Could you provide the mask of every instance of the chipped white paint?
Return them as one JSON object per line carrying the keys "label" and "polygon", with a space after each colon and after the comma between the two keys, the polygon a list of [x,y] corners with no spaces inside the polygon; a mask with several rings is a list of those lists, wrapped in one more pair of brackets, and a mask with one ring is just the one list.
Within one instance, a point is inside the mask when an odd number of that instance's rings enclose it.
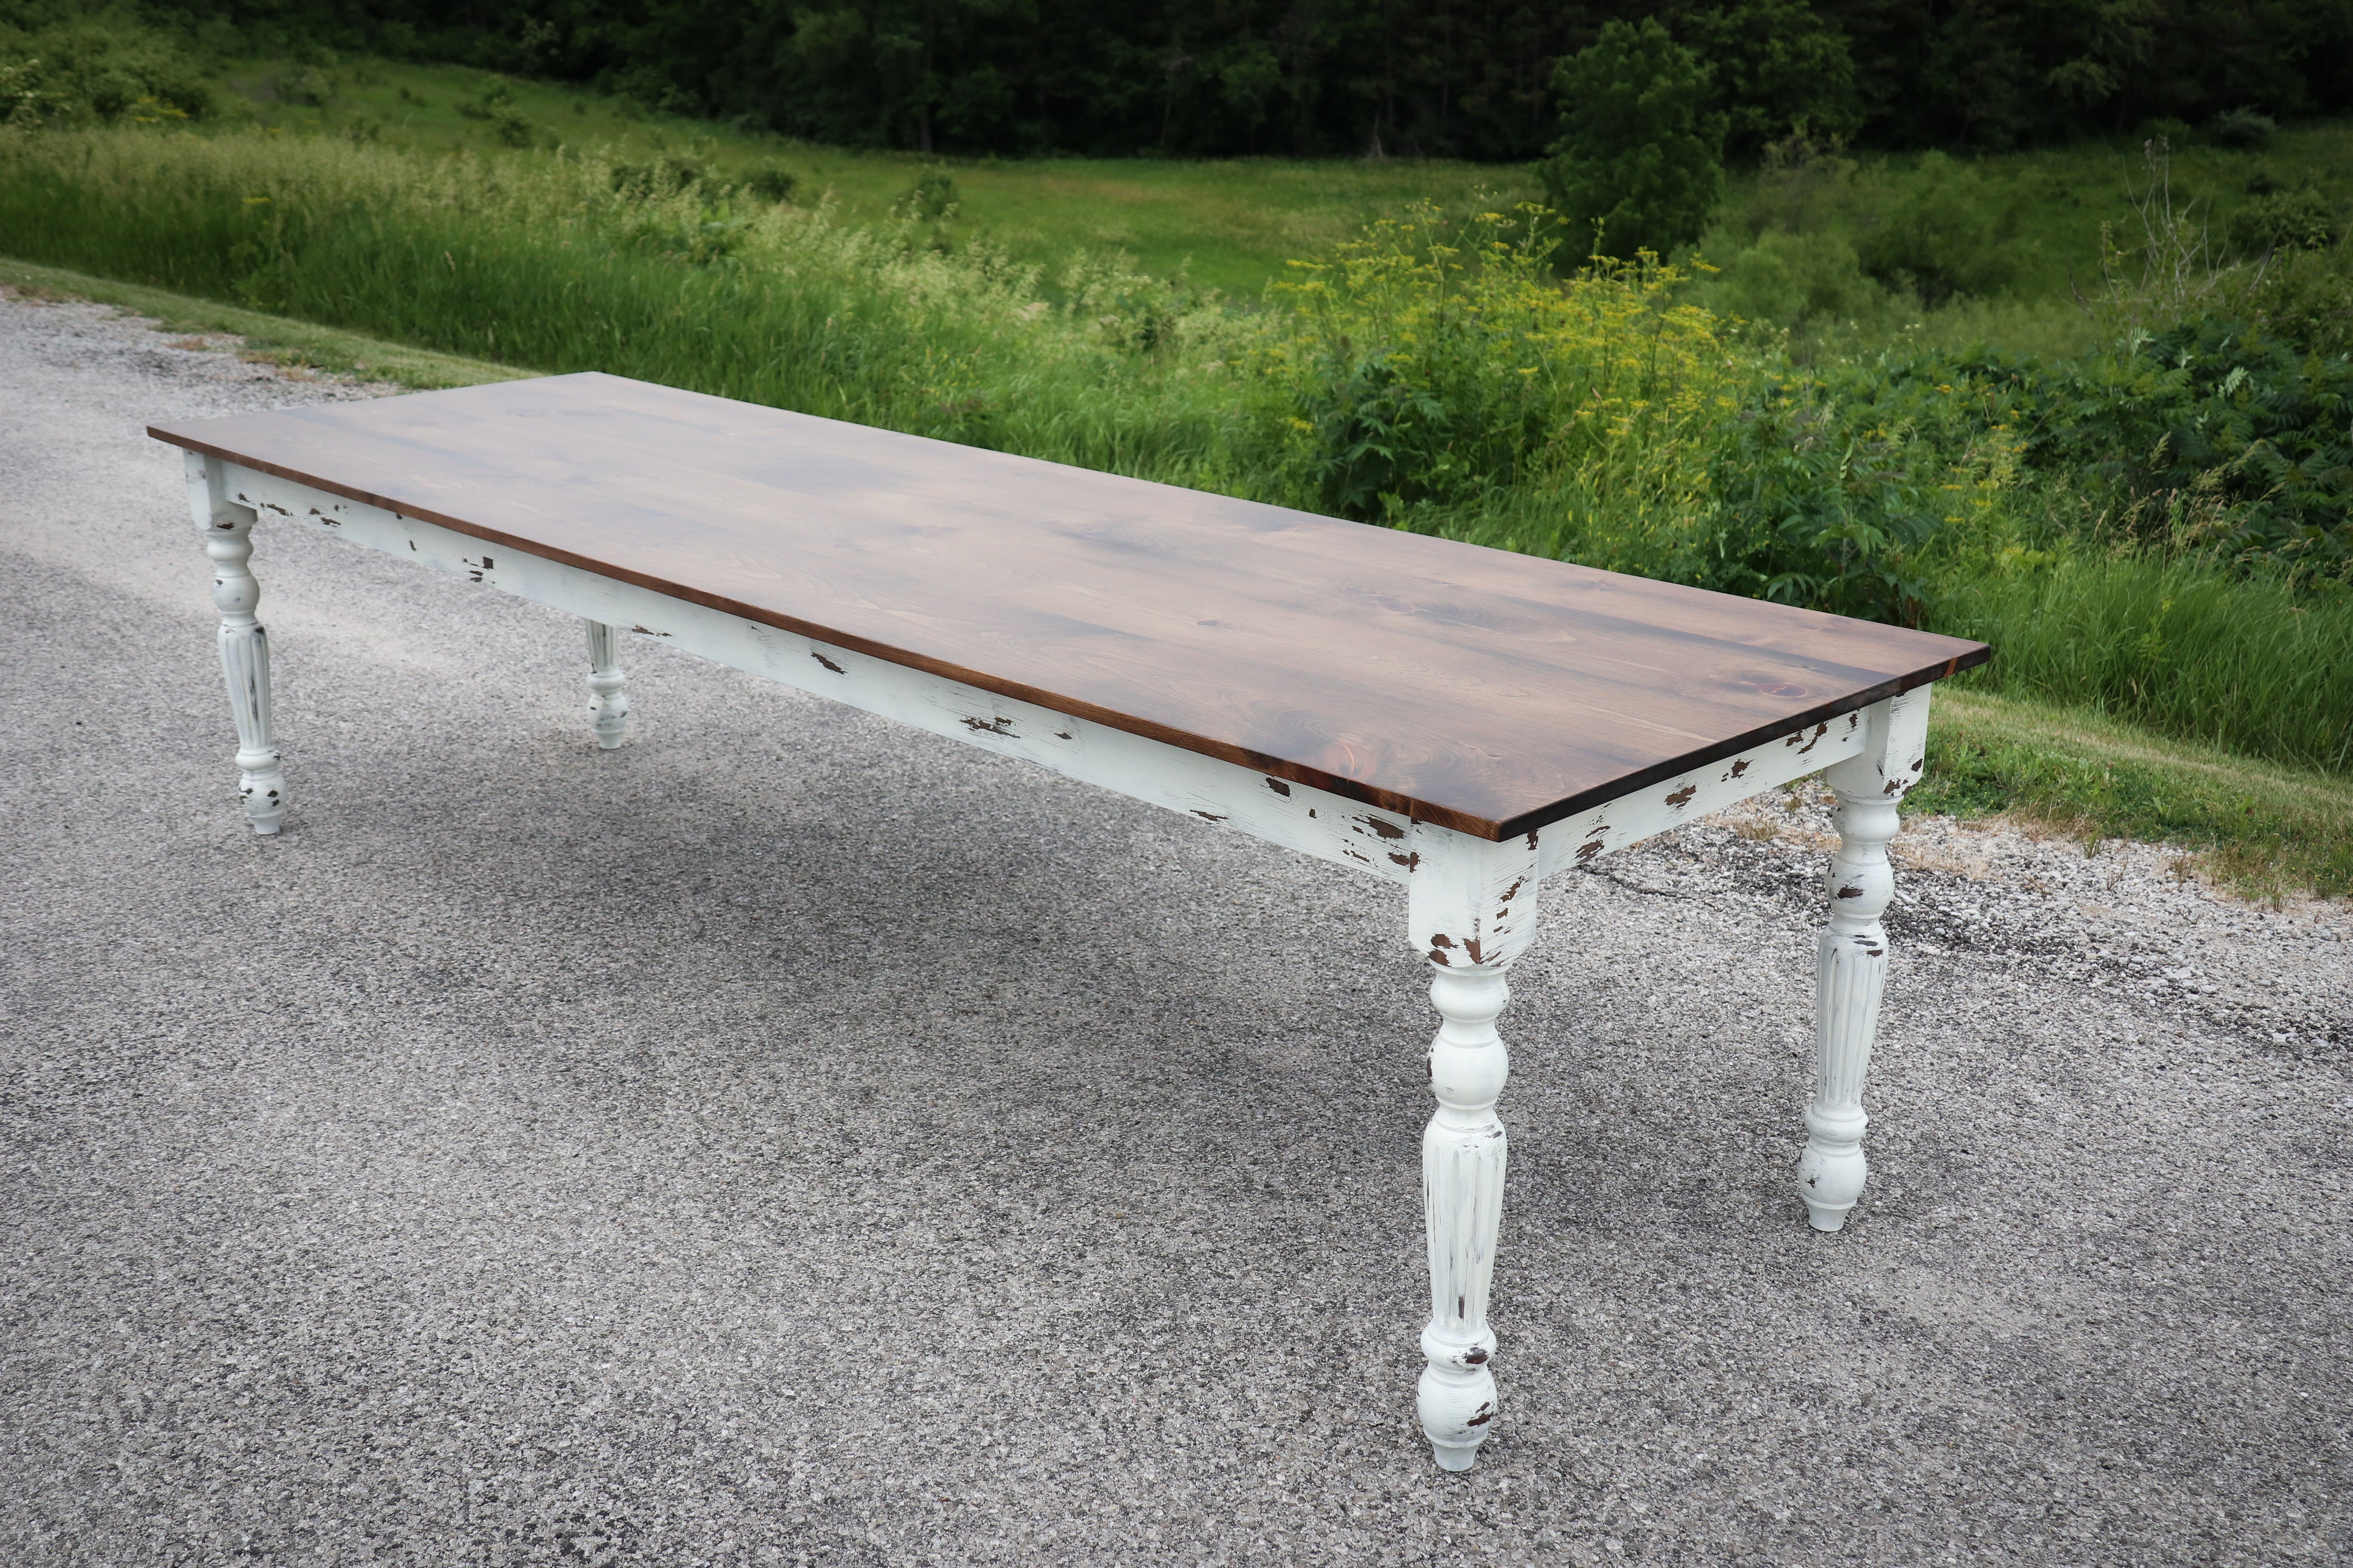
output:
{"label": "chipped white paint", "polygon": [[227,494],[238,505],[308,524],[353,541],[615,628],[653,637],[700,657],[1228,827],[1403,883],[1410,856],[1408,818],[1327,792],[1092,722],[536,556],[507,552],[468,535],[235,465],[223,464]]}
{"label": "chipped white paint", "polygon": [[1509,1001],[1505,973],[1534,939],[1538,900],[1538,851],[1532,835],[1493,843],[1427,824],[1415,824],[1409,889],[1410,938],[1432,969],[1430,997],[1442,1020],[1429,1055],[1430,1079],[1438,1105],[1423,1137],[1423,1188],[1432,1310],[1420,1341],[1427,1363],[1419,1384],[1418,1412],[1437,1463],[1446,1470],[1470,1470],[1498,1412],[1498,1394],[1491,1364],[1497,1342],[1487,1320],[1507,1152],[1507,1137],[1494,1109],[1508,1075],[1508,1052],[1494,1022]]}
{"label": "chipped white paint", "polygon": [[1423,1137],[1423,1175],[1431,1298],[1418,1408],[1439,1465],[1468,1470],[1498,1411],[1488,1310],[1508,1143],[1495,1108],[1508,1075],[1508,1053],[1495,1024],[1508,999],[1507,971],[1534,938],[1539,880],[1827,767],[1840,798],[1841,848],[1832,867],[1831,924],[1820,947],[1820,1088],[1810,1110],[1801,1187],[1815,1226],[1835,1230],[1862,1189],[1861,1089],[1883,986],[1884,940],[1878,920],[1893,891],[1885,854],[1898,797],[1917,777],[1927,702],[1926,689],[1780,738],[1503,843],[1488,842],[1337,795],[533,555],[507,552],[443,528],[236,465],[190,457],[191,497],[216,565],[224,662],[237,718],[248,812],[261,833],[276,830],[285,797],[269,727],[266,640],[252,613],[259,594],[245,565],[256,511],[288,518],[579,616],[587,624],[591,724],[600,747],[620,744],[629,707],[617,645],[623,630],[653,637],[701,657],[1407,886],[1410,938],[1431,968],[1431,998],[1441,1020],[1428,1058],[1436,1109]]}
{"label": "chipped white paint", "polygon": [[272,732],[268,638],[257,615],[260,589],[248,566],[255,511],[227,499],[217,468],[195,454],[187,454],[185,465],[192,517],[203,533],[214,570],[213,599],[219,614],[218,646],[238,742],[235,763],[240,771],[240,803],[256,833],[269,836],[280,832],[287,803],[281,763]]}
{"label": "chipped white paint", "polygon": [[1885,985],[1888,950],[1881,918],[1892,900],[1894,881],[1885,848],[1898,828],[1898,801],[1922,773],[1930,688],[1923,687],[1864,710],[1862,750],[1827,772],[1838,802],[1834,816],[1841,838],[1825,882],[1831,914],[1820,940],[1817,1003],[1818,1088],[1804,1117],[1809,1137],[1799,1163],[1799,1188],[1815,1229],[1840,1230],[1863,1190],[1868,1170],[1861,1142],[1868,1121],[1860,1102]]}
{"label": "chipped white paint", "polygon": [[604,750],[618,747],[625,742],[628,707],[625,672],[619,668],[617,648],[618,628],[592,618],[584,621],[590,669],[586,680],[590,693],[587,706],[596,745]]}
{"label": "chipped white paint", "polygon": [[1602,855],[1622,850],[1665,831],[1714,814],[1767,790],[1809,775],[1860,752],[1864,744],[1863,715],[1853,713],[1776,739],[1729,758],[1624,795],[1606,805],[1557,821],[1543,828],[1543,871],[1547,876],[1588,863]]}

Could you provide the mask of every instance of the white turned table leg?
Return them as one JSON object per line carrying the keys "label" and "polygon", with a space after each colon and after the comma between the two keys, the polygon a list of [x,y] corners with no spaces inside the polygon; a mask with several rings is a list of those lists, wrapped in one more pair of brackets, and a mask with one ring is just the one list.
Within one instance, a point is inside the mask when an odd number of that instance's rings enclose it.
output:
{"label": "white turned table leg", "polygon": [[192,514],[205,536],[206,552],[214,565],[213,598],[220,617],[217,644],[239,743],[235,761],[240,772],[240,800],[256,833],[269,836],[280,831],[287,804],[286,787],[272,730],[268,634],[256,616],[260,589],[248,566],[255,512],[227,500],[217,467],[192,452],[186,458]]}
{"label": "white turned table leg", "polygon": [[1533,940],[1538,888],[1535,836],[1498,845],[1417,823],[1409,885],[1411,937],[1432,968],[1431,999],[1442,1020],[1429,1054],[1430,1076],[1438,1106],[1423,1137],[1423,1184],[1432,1313],[1419,1341],[1427,1363],[1419,1383],[1417,1411],[1440,1468],[1470,1470],[1499,1410],[1491,1362],[1497,1343],[1487,1320],[1507,1153],[1507,1137],[1494,1109],[1508,1075],[1508,1052],[1494,1023],[1509,999],[1504,973]]}
{"label": "white turned table leg", "polygon": [[1809,1138],[1799,1166],[1799,1190],[1816,1230],[1840,1230],[1866,1185],[1867,1163],[1861,1145],[1867,1121],[1861,1101],[1885,985],[1888,947],[1881,918],[1892,900],[1894,883],[1886,848],[1899,826],[1898,802],[1922,772],[1929,688],[1923,687],[1867,710],[1869,742],[1862,752],[1825,771],[1838,802],[1834,817],[1841,837],[1826,881],[1831,914],[1819,943],[1817,1012],[1817,1088],[1804,1118]]}
{"label": "white turned table leg", "polygon": [[588,710],[596,743],[602,749],[618,748],[625,739],[628,704],[626,676],[618,663],[619,628],[593,619],[585,620],[590,672],[586,679],[590,692]]}

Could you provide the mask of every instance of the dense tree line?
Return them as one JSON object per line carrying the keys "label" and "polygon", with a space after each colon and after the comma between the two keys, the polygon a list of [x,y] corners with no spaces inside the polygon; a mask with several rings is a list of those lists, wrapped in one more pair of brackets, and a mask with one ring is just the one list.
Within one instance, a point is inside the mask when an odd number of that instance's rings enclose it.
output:
{"label": "dense tree line", "polygon": [[[1870,145],[1999,147],[2135,128],[2158,117],[2199,123],[2234,108],[2286,115],[2353,108],[2353,0],[1205,0],[1118,8],[1063,0],[143,0],[143,15],[259,51],[322,47],[451,60],[602,85],[662,108],[741,121],[824,142],[966,152],[1186,155],[1388,153],[1508,159],[1537,157],[1558,132],[1555,66],[1594,42],[1608,21],[1655,17],[1707,68],[1710,110],[1723,116],[1736,152],[1786,133],[1795,122]],[[20,21],[74,14],[90,0],[7,0],[0,8]]]}

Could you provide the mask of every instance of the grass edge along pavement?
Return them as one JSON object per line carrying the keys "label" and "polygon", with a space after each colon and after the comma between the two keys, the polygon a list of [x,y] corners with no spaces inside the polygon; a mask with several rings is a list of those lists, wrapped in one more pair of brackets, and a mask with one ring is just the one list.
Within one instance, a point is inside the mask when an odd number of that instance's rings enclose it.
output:
{"label": "grass edge along pavement", "polygon": [[[1970,691],[1964,687],[1941,691],[1932,710],[1929,773],[1906,807],[1970,817],[2006,814],[2072,833],[2093,853],[2106,837],[2171,843],[2189,851],[2184,866],[2247,896],[2274,898],[2300,889],[2336,898],[2353,893],[2353,785],[2314,771],[2253,761],[2216,748],[2161,737],[2115,719],[2021,698]],[[0,258],[0,286],[36,299],[85,299],[152,320],[164,331],[237,337],[245,357],[285,368],[359,374],[422,391],[521,378],[530,373],[147,287]]]}
{"label": "grass edge along pavement", "polygon": [[2280,900],[2296,890],[2338,899],[2353,893],[2353,783],[2313,770],[2244,757],[2213,746],[2156,735],[2113,717],[1968,689],[1967,677],[1940,689],[1932,707],[1926,774],[1905,804],[1911,809],[1967,817],[2000,815],[2060,829],[2082,840],[2089,856],[2108,837],[2173,845],[2187,850],[2181,868],[2251,899]]}
{"label": "grass edge along pavement", "polygon": [[73,298],[108,305],[152,321],[164,331],[237,339],[237,343],[210,343],[206,346],[233,349],[248,361],[269,363],[285,371],[312,371],[357,375],[417,390],[437,390],[529,377],[533,372],[405,345],[139,284],[124,283],[75,271],[0,258],[0,288],[34,299]]}

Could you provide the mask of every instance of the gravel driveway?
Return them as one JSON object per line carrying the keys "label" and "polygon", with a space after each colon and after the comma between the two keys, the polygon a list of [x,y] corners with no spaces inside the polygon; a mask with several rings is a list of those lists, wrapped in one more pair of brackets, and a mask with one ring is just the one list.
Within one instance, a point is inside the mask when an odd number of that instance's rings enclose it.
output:
{"label": "gravel driveway", "polygon": [[1494,1305],[1504,1419],[1471,1476],[1435,1471],[1411,1413],[1424,1287],[1417,1186],[1429,1006],[1393,889],[632,640],[633,743],[592,748],[575,621],[320,537],[263,528],[257,554],[294,807],[281,839],[257,839],[238,814],[205,570],[171,450],[142,437],[144,421],[378,392],[282,376],[90,307],[0,300],[0,528],[7,539],[4,1188],[0,1363],[0,1560],[14,1564],[1790,1563],[2327,1563],[2353,1558],[2348,1331],[2353,928],[2345,905],[2251,909],[2173,876],[2167,852],[1918,822],[1905,834],[1863,1207],[1841,1236],[1812,1234],[1790,1186],[1807,1079],[1823,811],[1810,792],[1692,828],[1546,889],[1546,936],[1514,979],[1511,1178]]}

